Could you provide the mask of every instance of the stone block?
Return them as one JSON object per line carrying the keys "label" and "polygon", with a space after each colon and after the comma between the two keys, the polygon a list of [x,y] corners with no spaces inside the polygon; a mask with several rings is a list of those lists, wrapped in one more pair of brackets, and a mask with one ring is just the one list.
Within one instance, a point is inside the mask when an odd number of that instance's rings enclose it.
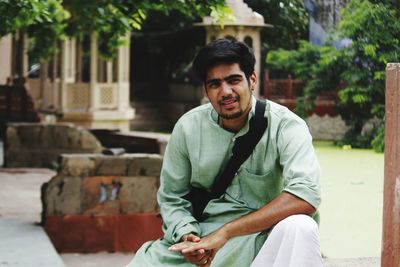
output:
{"label": "stone block", "polygon": [[162,227],[162,220],[160,216],[156,213],[151,212],[149,213],[132,214],[126,215],[121,215],[118,217],[117,234],[118,234],[117,238],[118,242],[115,242],[116,246],[116,251],[132,251],[136,252],[140,248],[142,244],[150,240],[155,240],[163,236]]}
{"label": "stone block", "polygon": [[31,153],[25,150],[20,149],[22,150],[12,149],[13,150],[8,149],[5,155],[5,165],[10,168],[21,167],[25,167],[29,164],[30,164],[32,157]]}
{"label": "stone block", "polygon": [[[83,128],[77,128],[69,124],[53,125],[37,123],[13,123],[8,125],[5,156],[7,158],[6,163],[6,167],[49,167],[55,165],[61,153],[76,153],[99,152],[102,150],[102,146],[92,134]],[[25,153],[31,153],[30,157],[26,157]]]}
{"label": "stone block", "polygon": [[61,155],[63,154],[59,155],[62,157],[60,166],[61,168],[61,172],[63,175],[78,176],[85,176],[94,175],[95,171],[96,164],[94,158],[93,160],[93,155],[89,156],[87,154],[79,155]]}
{"label": "stone block", "polygon": [[112,214],[116,215],[120,213],[120,201],[119,196],[121,191],[126,190],[126,186],[124,186],[126,179],[125,177],[109,176],[98,176],[94,177],[84,177],[83,182],[83,193],[82,206],[83,214],[88,215],[103,215]]}
{"label": "stone block", "polygon": [[147,212],[157,212],[158,208],[156,196],[159,185],[159,177],[143,176],[139,176],[137,177],[127,177],[124,182],[121,192],[119,196],[120,206],[120,212],[126,214],[138,213]]}
{"label": "stone block", "polygon": [[40,148],[45,149],[53,149],[58,147],[58,142],[54,137],[54,128],[56,128],[52,125],[47,125],[49,126],[43,126],[41,129],[41,131],[39,137],[37,141],[40,145]]}
{"label": "stone block", "polygon": [[147,154],[143,154],[141,155],[143,156],[139,155],[134,158],[131,158],[129,162],[127,173],[128,176],[159,176],[161,171],[162,163],[162,157],[159,155]]}
{"label": "stone block", "polygon": [[62,191],[61,186],[62,188],[62,182],[63,176],[61,175],[57,175],[53,177],[52,177],[45,187],[46,187],[44,193],[42,190],[42,193],[46,194],[43,196],[42,194],[41,198],[44,199],[44,203],[42,203],[45,215],[56,215],[58,211],[59,213],[58,205],[58,201],[57,201]]}
{"label": "stone block", "polygon": [[81,214],[82,194],[82,179],[79,177],[64,177],[58,176],[52,179],[49,183],[46,192],[46,207],[47,209],[45,213],[48,215],[58,215]]}
{"label": "stone block", "polygon": [[120,215],[94,216],[77,215],[59,216],[47,216],[46,220],[45,229],[57,251],[63,253],[93,253],[103,251],[113,252],[115,251],[128,252],[137,251],[141,245],[147,241],[157,239],[162,236],[162,219],[155,213],[146,213],[142,214]]}
{"label": "stone block", "polygon": [[76,131],[77,130],[71,127],[67,127],[69,128],[66,128],[66,135],[68,139],[69,143],[69,147],[70,149],[74,149],[81,148],[81,145],[80,132]]}
{"label": "stone block", "polygon": [[27,147],[31,148],[35,148],[40,147],[41,143],[39,142],[41,134],[43,128],[41,124],[22,124],[18,126],[17,130],[21,145]]}
{"label": "stone block", "polygon": [[82,213],[86,215],[95,215],[128,214],[144,212],[154,212],[158,211],[156,196],[159,184],[159,180],[158,177],[129,177],[107,176],[99,176],[95,177],[85,177],[83,181]]}
{"label": "stone block", "polygon": [[96,153],[97,152],[98,153],[102,151],[102,147],[100,143],[93,134],[92,134],[86,130],[82,129],[81,130],[79,127],[81,136],[80,137],[80,148],[84,150],[89,150]]}
{"label": "stone block", "polygon": [[96,157],[96,175],[118,175],[122,176],[126,175],[127,172],[128,160],[126,157],[122,156],[103,156],[99,157]]}
{"label": "stone block", "polygon": [[75,252],[84,253],[106,251],[111,252],[115,251],[114,245],[116,232],[117,217],[97,217],[78,215],[71,215],[69,216],[48,216],[46,219],[45,229],[54,246],[58,252],[70,253]]}
{"label": "stone block", "polygon": [[71,131],[72,126],[67,124],[63,124],[61,125],[56,125],[58,126],[53,129],[54,140],[56,140],[56,144],[55,144],[57,148],[71,148],[68,132]]}
{"label": "stone block", "polygon": [[9,126],[8,125],[6,134],[7,138],[6,149],[19,149],[21,145],[20,138],[19,139],[17,128],[13,126]]}

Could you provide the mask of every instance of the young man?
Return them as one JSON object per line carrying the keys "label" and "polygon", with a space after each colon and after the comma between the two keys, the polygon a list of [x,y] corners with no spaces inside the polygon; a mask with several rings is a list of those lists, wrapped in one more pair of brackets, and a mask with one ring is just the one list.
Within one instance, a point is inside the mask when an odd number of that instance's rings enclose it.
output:
{"label": "young man", "polygon": [[222,196],[209,201],[203,212],[204,219],[200,222],[194,218],[191,203],[185,197],[193,187],[205,189],[209,191],[218,183],[216,179],[225,166],[231,156],[235,140],[249,131],[249,121],[255,114],[256,99],[251,95],[257,79],[254,69],[255,59],[251,50],[243,43],[229,39],[219,39],[210,43],[199,52],[194,61],[194,68],[204,82],[204,90],[211,102],[194,109],[182,116],[175,126],[165,154],[161,175],[161,184],[158,194],[158,200],[164,224],[164,237],[160,240],[148,242],[137,252],[129,267],[178,267],[200,266],[225,267],[268,267],[273,266],[318,267],[322,266],[317,225],[311,217],[315,217],[320,200],[319,167],[312,145],[312,140],[305,122],[286,108],[267,100],[264,116],[268,123],[267,128],[250,156],[240,167]]}

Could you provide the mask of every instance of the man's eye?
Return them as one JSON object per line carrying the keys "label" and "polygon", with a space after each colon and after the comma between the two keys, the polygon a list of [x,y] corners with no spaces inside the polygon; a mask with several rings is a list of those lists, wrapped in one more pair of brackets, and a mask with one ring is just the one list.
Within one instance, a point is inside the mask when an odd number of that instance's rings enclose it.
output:
{"label": "man's eye", "polygon": [[215,89],[219,87],[219,83],[209,83],[208,86],[208,88],[213,89]]}
{"label": "man's eye", "polygon": [[229,82],[231,84],[237,84],[242,80],[238,78],[232,78],[234,79],[229,79],[228,83]]}

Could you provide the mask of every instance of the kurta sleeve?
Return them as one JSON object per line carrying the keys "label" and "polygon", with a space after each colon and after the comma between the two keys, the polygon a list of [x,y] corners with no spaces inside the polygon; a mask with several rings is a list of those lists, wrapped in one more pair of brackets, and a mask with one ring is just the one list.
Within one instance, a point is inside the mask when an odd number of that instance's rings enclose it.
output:
{"label": "kurta sleeve", "polygon": [[283,168],[283,190],[292,194],[306,201],[317,209],[321,201],[320,188],[320,168],[314,150],[312,143],[312,138],[305,122],[297,117],[290,117],[282,121],[282,124],[278,133],[278,151],[280,159],[280,163]]}
{"label": "kurta sleeve", "polygon": [[192,215],[192,207],[190,202],[181,198],[188,193],[190,189],[191,167],[188,150],[186,144],[185,134],[184,136],[182,121],[178,121],[173,131],[165,152],[164,156],[162,169],[160,177],[160,186],[157,197],[164,224],[163,226],[166,239],[174,243],[179,242],[183,235],[189,233],[193,233],[200,236],[201,232],[198,222]]}

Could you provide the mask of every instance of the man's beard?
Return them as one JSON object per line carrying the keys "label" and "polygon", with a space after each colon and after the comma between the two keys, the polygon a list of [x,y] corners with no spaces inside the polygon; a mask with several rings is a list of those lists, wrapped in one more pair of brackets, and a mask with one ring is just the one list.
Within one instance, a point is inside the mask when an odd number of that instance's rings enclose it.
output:
{"label": "man's beard", "polygon": [[238,118],[244,114],[244,111],[243,110],[239,110],[238,112],[231,114],[226,114],[220,113],[219,116],[224,119],[229,120],[230,120]]}

